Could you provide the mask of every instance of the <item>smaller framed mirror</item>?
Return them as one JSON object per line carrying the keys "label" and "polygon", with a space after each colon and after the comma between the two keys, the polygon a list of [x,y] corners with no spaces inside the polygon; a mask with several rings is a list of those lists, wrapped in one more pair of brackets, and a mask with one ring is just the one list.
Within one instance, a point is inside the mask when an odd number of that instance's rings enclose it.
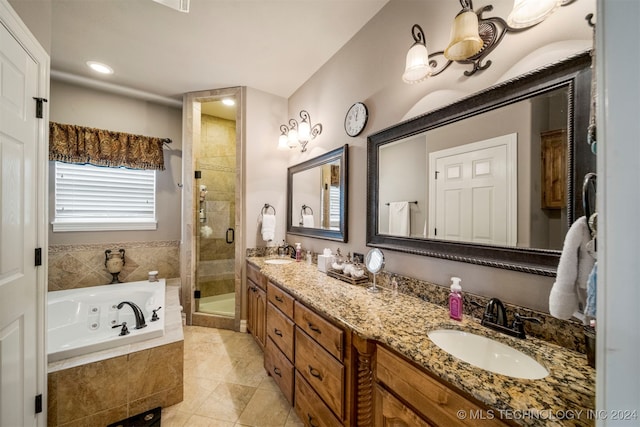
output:
{"label": "smaller framed mirror", "polygon": [[348,151],[348,143],[341,147],[325,154],[288,168],[287,195],[287,233],[292,234],[346,242],[348,237],[347,229]]}

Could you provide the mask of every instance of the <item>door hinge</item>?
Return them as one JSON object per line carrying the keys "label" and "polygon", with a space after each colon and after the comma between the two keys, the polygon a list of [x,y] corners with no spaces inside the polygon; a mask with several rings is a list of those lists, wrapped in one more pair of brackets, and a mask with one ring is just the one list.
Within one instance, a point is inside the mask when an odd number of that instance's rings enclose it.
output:
{"label": "door hinge", "polygon": [[437,236],[437,228],[434,228],[434,236]]}
{"label": "door hinge", "polygon": [[201,291],[199,290],[194,290],[194,298],[196,299],[200,299],[201,297]]}
{"label": "door hinge", "polygon": [[42,249],[40,248],[36,248],[35,251],[35,263],[34,261],[35,266],[41,266],[42,264]]}
{"label": "door hinge", "polygon": [[42,394],[38,394],[40,395],[35,396],[35,414],[42,413],[43,409],[42,404]]}
{"label": "door hinge", "polygon": [[43,118],[43,102],[48,102],[48,100],[44,98],[34,97],[33,98],[36,102],[36,118]]}
{"label": "door hinge", "polygon": [[436,171],[435,172],[435,178],[437,181],[438,177],[438,173],[440,172]]}

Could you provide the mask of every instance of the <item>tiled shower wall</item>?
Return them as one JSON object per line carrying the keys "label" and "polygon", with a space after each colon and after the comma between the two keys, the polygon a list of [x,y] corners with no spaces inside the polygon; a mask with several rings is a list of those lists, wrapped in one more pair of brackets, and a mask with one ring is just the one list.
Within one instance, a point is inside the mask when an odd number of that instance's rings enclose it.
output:
{"label": "tiled shower wall", "polygon": [[197,184],[206,186],[208,190],[204,202],[199,203],[199,207],[204,209],[207,219],[197,225],[201,228],[207,227],[209,233],[200,232],[196,237],[198,259],[197,274],[198,285],[203,297],[234,292],[235,288],[234,258],[235,254],[235,245],[227,243],[227,234],[230,228],[235,228],[236,162],[236,122],[203,114],[201,118],[201,138],[199,146],[199,153],[196,159],[196,168],[201,171],[201,178]]}
{"label": "tiled shower wall", "polygon": [[153,242],[128,242],[97,244],[71,245],[49,245],[48,278],[48,290],[52,291],[102,285],[110,284],[112,276],[105,267],[105,251],[109,249],[116,253],[121,249],[125,249],[125,264],[118,278],[123,282],[129,282],[147,280],[149,271],[157,270],[160,278],[180,278],[180,272],[179,241],[157,241]]}

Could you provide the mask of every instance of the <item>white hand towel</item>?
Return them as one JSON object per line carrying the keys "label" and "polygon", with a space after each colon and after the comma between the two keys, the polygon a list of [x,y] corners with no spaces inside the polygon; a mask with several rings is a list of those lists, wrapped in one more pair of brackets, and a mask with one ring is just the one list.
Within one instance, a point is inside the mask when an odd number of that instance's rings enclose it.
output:
{"label": "white hand towel", "polygon": [[262,237],[264,241],[270,241],[274,240],[275,236],[276,217],[272,214],[262,214],[262,225],[261,229]]}
{"label": "white hand towel", "polygon": [[566,320],[575,315],[580,318],[581,314],[576,313],[580,302],[585,303],[586,295],[587,281],[595,263],[594,259],[587,249],[587,244],[591,239],[586,217],[582,216],[573,223],[565,237],[563,248],[558,266],[556,278],[549,296],[549,308],[550,314],[557,318]]}
{"label": "white hand towel", "polygon": [[410,236],[410,207],[408,201],[403,202],[391,202],[389,205],[389,234],[400,236]]}
{"label": "white hand towel", "polygon": [[308,227],[312,228],[315,227],[314,223],[314,219],[313,215],[309,214],[303,214],[302,217],[302,223],[303,227]]}

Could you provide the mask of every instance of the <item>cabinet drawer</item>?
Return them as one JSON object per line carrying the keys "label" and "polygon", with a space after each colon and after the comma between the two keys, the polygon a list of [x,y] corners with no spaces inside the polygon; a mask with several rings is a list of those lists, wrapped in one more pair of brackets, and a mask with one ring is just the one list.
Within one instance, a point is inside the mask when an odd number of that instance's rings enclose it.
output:
{"label": "cabinet drawer", "polygon": [[278,287],[270,282],[267,282],[267,298],[269,302],[270,302],[292,320],[294,317],[294,301],[293,297],[288,294]]}
{"label": "cabinet drawer", "polygon": [[291,405],[293,404],[294,382],[294,367],[285,356],[277,347],[270,338],[267,338],[267,342],[264,357],[264,363],[266,371],[270,374],[285,396]]}
{"label": "cabinet drawer", "polygon": [[374,410],[375,416],[374,418],[376,426],[384,426],[391,425],[395,427],[433,427],[416,414],[416,413],[406,406],[391,394],[379,385],[375,385],[375,403]]}
{"label": "cabinet drawer", "polygon": [[[452,389],[441,383],[411,364],[383,347],[378,346],[376,350],[376,380],[383,383],[403,400],[410,404],[414,409],[420,411],[421,415],[435,425],[440,426],[473,426],[478,420],[468,419],[462,420],[455,414],[459,411],[480,411],[480,407]],[[483,420],[483,426],[504,426],[505,424],[495,418],[491,420]]]}
{"label": "cabinet drawer", "polygon": [[344,366],[299,328],[296,328],[295,345],[295,367],[308,382],[327,405],[336,414],[339,419],[344,419],[344,410],[345,370]]}
{"label": "cabinet drawer", "polygon": [[269,302],[267,305],[267,335],[272,339],[274,343],[286,356],[289,360],[293,360],[294,348],[294,338],[295,324]]}
{"label": "cabinet drawer", "polygon": [[300,374],[299,372],[295,372],[295,409],[297,414],[302,421],[305,427],[342,427],[342,424],[322,401]]}
{"label": "cabinet drawer", "polygon": [[248,262],[246,264],[246,271],[247,279],[250,280],[263,290],[267,291],[266,290],[266,284],[267,280],[266,276],[262,275],[259,268]]}
{"label": "cabinet drawer", "polygon": [[295,306],[295,323],[311,337],[324,347],[328,352],[341,361],[343,360],[344,344],[344,331],[329,322],[300,303],[296,301]]}

